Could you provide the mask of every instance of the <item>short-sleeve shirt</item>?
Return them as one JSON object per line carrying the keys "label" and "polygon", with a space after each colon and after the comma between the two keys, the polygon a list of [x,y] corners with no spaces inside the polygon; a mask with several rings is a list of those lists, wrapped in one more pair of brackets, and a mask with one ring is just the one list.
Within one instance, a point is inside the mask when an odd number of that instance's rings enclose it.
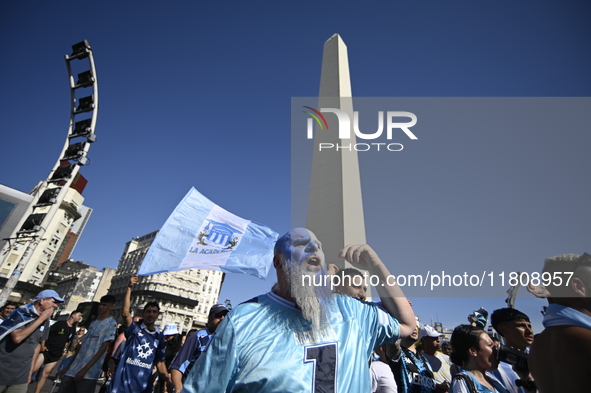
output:
{"label": "short-sleeve shirt", "polygon": [[310,322],[304,319],[300,310],[296,305],[272,293],[268,293],[236,307],[225,318],[216,330],[216,334],[205,354],[201,355],[188,376],[183,388],[188,392],[293,392],[312,391],[367,392],[371,391],[369,360],[373,350],[387,342],[395,342],[399,335],[399,323],[374,304],[345,296],[335,296],[332,304],[328,305],[328,321],[315,331]]}
{"label": "short-sleeve shirt", "polygon": [[[93,321],[89,327],[87,332],[83,338],[81,348],[65,376],[75,377],[78,372],[87,365],[90,361],[101,348],[104,342],[110,341],[114,340],[117,327],[116,321],[111,317],[100,320]],[[103,354],[85,375],[84,379],[98,379],[101,372],[106,350]]]}
{"label": "short-sleeve shirt", "polygon": [[389,365],[383,362],[378,360],[379,361],[372,361],[370,368],[372,380],[372,393],[397,393],[398,391],[397,385],[393,374]]}
{"label": "short-sleeve shirt", "polygon": [[109,393],[119,393],[123,392],[136,393],[148,393],[152,392],[154,379],[156,375],[152,373],[154,365],[165,360],[165,349],[166,343],[163,333],[157,329],[151,333],[144,325],[133,322],[125,331],[126,340],[125,347],[119,360],[115,374],[109,388]]}
{"label": "short-sleeve shirt", "polygon": [[65,320],[57,322],[50,327],[48,340],[47,338],[45,345],[50,356],[54,358],[56,357],[60,358],[63,353],[64,348],[68,340],[72,338],[76,331],[76,326],[69,326]]}
{"label": "short-sleeve shirt", "polygon": [[173,360],[170,366],[170,370],[175,369],[179,371],[183,374],[183,380],[186,376],[186,373],[188,373],[200,355],[205,352],[215,334],[210,332],[207,328],[204,328],[189,337],[179,352]]}
{"label": "short-sleeve shirt", "polygon": [[435,384],[441,384],[446,382],[450,384],[452,379],[451,374],[451,362],[448,355],[438,352],[436,352],[435,355],[431,355],[424,353],[422,354],[429,363],[434,376]]}
{"label": "short-sleeve shirt", "polygon": [[26,384],[28,380],[32,359],[36,348],[42,341],[46,340],[49,334],[50,327],[49,320],[46,320],[31,334],[20,343],[16,345],[10,336],[5,337],[0,344],[0,386]]}

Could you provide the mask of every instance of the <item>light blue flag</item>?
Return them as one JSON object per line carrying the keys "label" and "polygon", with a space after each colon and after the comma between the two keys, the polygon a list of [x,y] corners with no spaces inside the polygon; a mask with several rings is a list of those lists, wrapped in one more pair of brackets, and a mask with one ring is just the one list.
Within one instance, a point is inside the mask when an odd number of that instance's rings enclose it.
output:
{"label": "light blue flag", "polygon": [[137,274],[145,275],[190,269],[202,269],[247,274],[265,279],[273,261],[273,250],[278,234],[268,227],[239,217],[216,205],[193,188],[192,188],[164,224],[150,248]]}

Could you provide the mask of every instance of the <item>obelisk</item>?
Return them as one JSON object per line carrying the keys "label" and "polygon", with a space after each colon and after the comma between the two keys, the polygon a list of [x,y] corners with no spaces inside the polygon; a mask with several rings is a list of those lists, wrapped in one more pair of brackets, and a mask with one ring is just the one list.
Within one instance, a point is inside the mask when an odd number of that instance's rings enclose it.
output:
{"label": "obelisk", "polygon": [[[344,261],[338,257],[339,251],[347,244],[366,244],[362,197],[357,152],[354,148],[356,142],[355,133],[351,130],[352,139],[340,139],[338,131],[338,118],[332,113],[325,113],[328,129],[319,130],[317,126],[314,135],[314,146],[318,147],[320,143],[332,143],[336,148],[322,151],[314,148],[307,217],[307,227],[314,232],[322,243],[327,263],[334,263],[340,268],[344,268]],[[339,35],[335,34],[324,44],[318,108],[338,108],[347,112],[349,118],[353,119],[352,95],[350,81],[347,48]]]}

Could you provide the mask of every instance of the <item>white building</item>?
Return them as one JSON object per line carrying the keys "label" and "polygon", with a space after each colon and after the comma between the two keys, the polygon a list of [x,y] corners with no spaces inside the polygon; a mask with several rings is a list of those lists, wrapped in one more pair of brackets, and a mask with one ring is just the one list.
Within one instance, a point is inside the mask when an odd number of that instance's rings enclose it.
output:
{"label": "white building", "polygon": [[[52,220],[43,225],[36,240],[38,243],[34,249],[20,277],[19,282],[31,284],[25,287],[30,287],[32,291],[38,291],[42,284],[52,262],[71,226],[81,216],[78,212],[85,198],[75,188],[68,188],[67,192],[56,213]],[[13,240],[4,244],[0,260],[0,277],[6,278],[10,277],[27,248],[29,241],[18,241]],[[10,300],[22,302],[27,301],[33,293],[26,293],[18,289],[26,286],[18,286],[11,295]],[[40,214],[48,213],[51,205],[35,207],[35,213]],[[37,192],[37,188],[31,192],[32,196]],[[20,219],[22,223],[26,216]]]}
{"label": "white building", "polygon": [[7,239],[13,236],[13,232],[19,228],[18,226],[27,212],[34,198],[33,196],[1,184],[0,185],[0,246],[3,250],[8,243]]}
{"label": "white building", "polygon": [[[180,331],[189,330],[194,327],[201,327],[205,325],[210,307],[217,302],[224,278],[224,272],[204,270],[191,269],[183,271],[170,273],[162,273],[149,276],[141,276],[138,284],[133,287],[131,302],[132,316],[141,316],[145,304],[150,301],[159,302],[161,314],[156,325],[162,328],[168,323],[176,323]],[[113,295],[118,299],[113,314],[116,319],[120,319],[122,302],[130,276],[137,272],[158,231],[136,238],[127,243],[118,265],[116,273],[113,278],[109,294]]]}

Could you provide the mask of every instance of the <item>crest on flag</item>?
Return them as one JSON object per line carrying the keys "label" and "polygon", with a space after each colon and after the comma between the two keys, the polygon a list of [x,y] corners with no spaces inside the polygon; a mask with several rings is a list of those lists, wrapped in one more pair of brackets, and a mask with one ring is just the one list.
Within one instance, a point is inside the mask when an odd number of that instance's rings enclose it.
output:
{"label": "crest on flag", "polygon": [[225,223],[209,220],[205,220],[197,238],[197,246],[202,246],[220,250],[220,252],[229,251],[233,250],[239,243],[243,233],[237,229]]}

